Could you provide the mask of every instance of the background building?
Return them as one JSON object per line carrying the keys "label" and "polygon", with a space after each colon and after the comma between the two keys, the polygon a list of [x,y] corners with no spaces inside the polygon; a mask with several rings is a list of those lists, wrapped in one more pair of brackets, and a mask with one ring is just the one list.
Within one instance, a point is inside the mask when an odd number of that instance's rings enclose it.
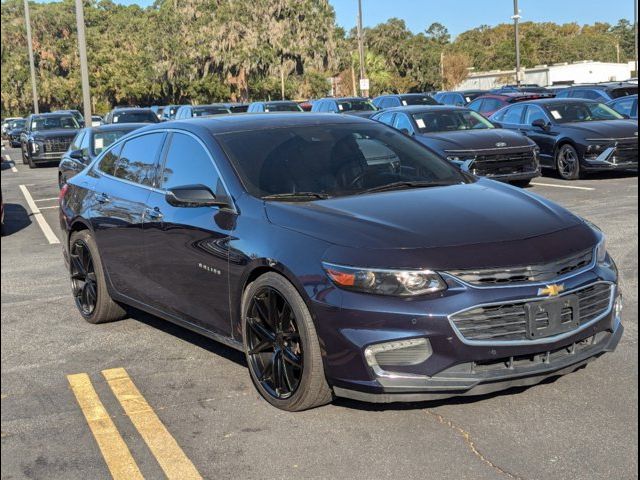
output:
{"label": "background building", "polygon": [[[537,84],[541,86],[564,85],[576,83],[592,83],[612,81],[623,81],[632,77],[633,65],[626,63],[608,63],[590,61],[543,65],[525,69],[523,84]],[[490,89],[503,85],[516,83],[515,70],[505,70],[503,71],[473,72],[457,87],[458,90],[477,89]]]}

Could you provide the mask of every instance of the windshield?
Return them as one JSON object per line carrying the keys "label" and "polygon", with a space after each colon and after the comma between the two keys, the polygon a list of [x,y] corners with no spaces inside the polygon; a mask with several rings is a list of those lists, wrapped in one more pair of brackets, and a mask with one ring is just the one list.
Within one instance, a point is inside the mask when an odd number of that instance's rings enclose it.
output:
{"label": "windshield", "polygon": [[34,117],[31,119],[31,130],[36,131],[58,129],[79,129],[80,127],[77,121],[71,114],[67,116]]}
{"label": "windshield", "polygon": [[339,111],[347,112],[348,111],[376,111],[377,109],[370,101],[366,100],[351,100],[347,101],[337,101]]}
{"label": "windshield", "polygon": [[623,119],[624,117],[606,105],[599,103],[584,103],[572,102],[570,103],[547,104],[546,107],[553,119],[560,124],[576,122],[582,122],[599,121]]}
{"label": "windshield", "polygon": [[229,109],[222,107],[197,107],[192,109],[192,117],[202,117],[206,116],[223,114],[227,114],[231,113]]}
{"label": "windshield", "polygon": [[409,95],[401,97],[401,101],[402,105],[406,106],[413,105],[438,105],[438,103],[431,97],[427,95]]}
{"label": "windshield", "polygon": [[96,132],[93,137],[93,141],[91,145],[92,151],[92,155],[95,156],[102,152],[106,148],[120,138],[133,130],[134,129],[127,129],[125,130],[111,130],[103,132]]}
{"label": "windshield", "polygon": [[26,120],[22,119],[20,120],[16,120],[10,123],[9,125],[9,129],[21,128],[25,128],[24,127],[26,123]]}
{"label": "windshield", "polygon": [[490,129],[495,128],[492,123],[479,114],[474,111],[460,110],[453,110],[449,111],[439,111],[425,112],[412,114],[420,132],[425,133],[469,130]]}
{"label": "windshield", "polygon": [[117,112],[113,114],[113,123],[158,123],[159,120],[155,114],[149,110],[147,111],[129,111]]}
{"label": "windshield", "polygon": [[623,88],[619,88],[615,89],[610,92],[611,97],[615,99],[618,98],[632,95],[636,95],[638,92],[638,88],[636,87],[627,87]]}
{"label": "windshield", "polygon": [[312,199],[311,194],[321,198],[362,194],[369,190],[399,184],[415,183],[437,185],[463,183],[466,178],[458,169],[401,133],[382,125],[345,124],[279,128],[228,133],[217,136],[247,190],[254,196],[261,198],[299,194],[305,200]]}
{"label": "windshield", "polygon": [[272,104],[265,104],[265,112],[299,112],[303,111],[299,105],[295,103],[276,103]]}

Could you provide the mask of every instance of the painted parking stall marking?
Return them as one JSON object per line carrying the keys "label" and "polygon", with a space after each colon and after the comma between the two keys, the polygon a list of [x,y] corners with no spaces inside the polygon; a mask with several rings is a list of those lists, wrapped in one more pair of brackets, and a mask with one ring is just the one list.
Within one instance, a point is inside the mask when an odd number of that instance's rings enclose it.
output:
{"label": "painted parking stall marking", "polygon": [[50,244],[59,244],[60,241],[51,228],[45,219],[36,203],[25,185],[18,185],[23,194],[25,198],[33,216],[40,227],[47,240]]}
{"label": "painted parking stall marking", "polygon": [[[8,154],[5,154],[4,156],[6,160],[10,165],[10,168],[13,173],[18,173],[18,171],[15,165],[15,164],[11,158]],[[4,146],[3,149],[4,151]]]}
{"label": "painted parking stall marking", "polygon": [[87,373],[67,375],[68,381],[85,418],[102,454],[112,476],[116,480],[130,480],[144,479],[126,444],[97,394]]}
{"label": "painted parking stall marking", "polygon": [[533,182],[532,181],[531,185],[537,186],[570,189],[577,190],[590,191],[594,191],[597,189],[590,187],[584,187],[568,185],[563,185],[547,183]]}
{"label": "painted parking stall marking", "polygon": [[102,373],[114,394],[155,457],[166,475],[171,480],[182,480],[203,479],[191,461],[185,454],[176,441],[166,428],[152,408],[139,391],[127,373],[122,367],[103,371]]}

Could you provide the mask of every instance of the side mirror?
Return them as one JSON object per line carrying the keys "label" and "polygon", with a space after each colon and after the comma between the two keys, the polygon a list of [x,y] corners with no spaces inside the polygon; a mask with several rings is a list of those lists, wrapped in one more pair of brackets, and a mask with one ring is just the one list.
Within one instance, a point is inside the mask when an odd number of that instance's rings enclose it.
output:
{"label": "side mirror", "polygon": [[537,119],[532,122],[532,126],[539,128],[545,131],[548,131],[549,129],[549,124],[542,119]]}
{"label": "side mirror", "polygon": [[412,132],[411,132],[406,128],[402,128],[404,129],[400,129],[400,132],[405,135],[408,136],[412,136]]}
{"label": "side mirror", "polygon": [[168,204],[177,207],[211,207],[215,206],[220,207],[227,207],[229,203],[217,199],[214,193],[207,187],[203,185],[188,185],[173,188],[167,191],[165,197]]}
{"label": "side mirror", "polygon": [[82,150],[74,150],[69,153],[70,158],[83,162],[85,161],[85,157]]}

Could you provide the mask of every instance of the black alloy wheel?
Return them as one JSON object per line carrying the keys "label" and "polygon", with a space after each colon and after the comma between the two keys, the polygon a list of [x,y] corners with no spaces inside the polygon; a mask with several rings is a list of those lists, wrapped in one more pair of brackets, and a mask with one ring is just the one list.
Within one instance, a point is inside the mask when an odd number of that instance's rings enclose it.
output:
{"label": "black alloy wheel", "polygon": [[256,292],[251,299],[247,312],[246,321],[246,342],[249,367],[266,392],[275,399],[283,400],[289,398],[295,393],[301,382],[304,368],[304,355],[301,338],[295,314],[287,300],[274,288],[266,286]]}
{"label": "black alloy wheel", "polygon": [[71,274],[72,291],[77,306],[83,316],[90,317],[93,313],[96,307],[98,300],[97,278],[91,253],[86,243],[82,240],[76,240],[73,244],[70,252]]}
{"label": "black alloy wheel", "polygon": [[579,155],[575,148],[571,145],[565,143],[558,151],[556,155],[556,164],[558,173],[564,180],[575,180],[579,178],[581,174],[580,167],[580,160]]}

